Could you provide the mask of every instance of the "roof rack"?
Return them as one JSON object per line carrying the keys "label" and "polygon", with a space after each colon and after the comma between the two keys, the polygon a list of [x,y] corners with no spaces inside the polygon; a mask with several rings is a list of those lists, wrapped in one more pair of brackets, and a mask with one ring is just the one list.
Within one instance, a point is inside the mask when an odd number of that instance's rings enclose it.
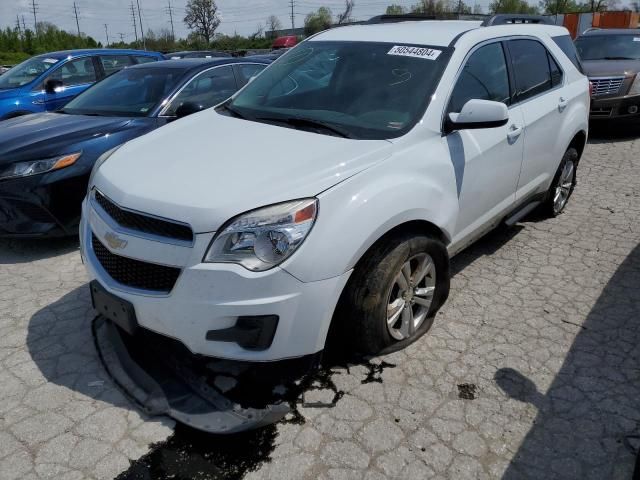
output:
{"label": "roof rack", "polygon": [[373,17],[365,23],[371,24],[388,23],[396,23],[405,21],[428,20],[436,20],[436,15],[412,14],[396,14],[394,15],[381,15]]}
{"label": "roof rack", "polygon": [[497,14],[485,20],[482,24],[482,26],[490,26],[512,24],[540,24],[555,25],[554,21],[550,18],[540,15],[516,14]]}

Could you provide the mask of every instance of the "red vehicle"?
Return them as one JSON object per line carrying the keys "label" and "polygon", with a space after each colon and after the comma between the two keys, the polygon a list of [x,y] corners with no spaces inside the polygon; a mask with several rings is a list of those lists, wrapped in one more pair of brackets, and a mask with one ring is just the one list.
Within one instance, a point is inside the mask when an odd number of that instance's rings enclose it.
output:
{"label": "red vehicle", "polygon": [[291,48],[297,44],[297,36],[283,36],[277,38],[273,41],[272,48],[273,50],[280,49]]}

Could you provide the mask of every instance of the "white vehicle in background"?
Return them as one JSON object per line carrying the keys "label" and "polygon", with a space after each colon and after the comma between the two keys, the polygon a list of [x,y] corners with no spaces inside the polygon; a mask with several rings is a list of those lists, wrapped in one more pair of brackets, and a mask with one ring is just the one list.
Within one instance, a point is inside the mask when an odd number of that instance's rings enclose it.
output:
{"label": "white vehicle in background", "polygon": [[81,233],[83,255],[92,283],[94,306],[108,318],[130,332],[141,327],[182,342],[192,353],[219,358],[260,362],[306,356],[323,350],[330,328],[342,329],[355,350],[370,354],[400,348],[427,332],[449,292],[449,258],[501,222],[513,223],[538,206],[551,217],[562,212],[576,183],[576,170],[587,139],[590,85],[562,49],[573,48],[566,29],[557,26],[508,23],[510,18],[494,19],[491,26],[466,21],[385,21],[384,16],[377,23],[331,29],[306,40],[281,57],[229,101],[220,106],[167,125],[104,156],[96,167],[84,205]]}

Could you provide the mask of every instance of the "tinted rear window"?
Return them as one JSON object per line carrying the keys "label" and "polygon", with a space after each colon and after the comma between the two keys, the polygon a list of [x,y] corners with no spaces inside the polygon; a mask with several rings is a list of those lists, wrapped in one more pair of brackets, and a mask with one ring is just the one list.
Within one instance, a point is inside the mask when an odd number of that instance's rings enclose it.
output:
{"label": "tinted rear window", "polygon": [[542,93],[552,88],[552,84],[551,75],[547,51],[541,43],[531,40],[511,40],[509,43],[509,49],[511,53],[516,83],[516,96],[518,101],[522,101]]}
{"label": "tinted rear window", "polygon": [[562,36],[554,37],[553,36],[553,40],[558,46],[565,54],[581,73],[584,73],[580,59],[580,58],[574,44],[569,35]]}

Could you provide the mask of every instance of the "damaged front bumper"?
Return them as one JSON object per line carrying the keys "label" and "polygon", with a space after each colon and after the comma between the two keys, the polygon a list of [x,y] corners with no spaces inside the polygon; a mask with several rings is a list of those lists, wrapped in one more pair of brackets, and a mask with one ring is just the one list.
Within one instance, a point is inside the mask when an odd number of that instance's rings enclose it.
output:
{"label": "damaged front bumper", "polygon": [[[229,434],[259,428],[280,421],[291,409],[285,401],[274,399],[273,403],[259,399],[265,395],[257,390],[251,405],[228,397],[216,386],[215,373],[209,376],[202,362],[194,360],[179,349],[172,353],[171,339],[137,339],[125,333],[104,317],[98,315],[93,324],[95,343],[105,367],[118,386],[149,415],[168,415],[177,421],[204,432],[219,434]],[[241,375],[234,379],[233,374],[239,372],[230,367],[218,369],[222,377],[230,381],[233,386],[242,381]],[[246,393],[246,384],[242,389]]]}

